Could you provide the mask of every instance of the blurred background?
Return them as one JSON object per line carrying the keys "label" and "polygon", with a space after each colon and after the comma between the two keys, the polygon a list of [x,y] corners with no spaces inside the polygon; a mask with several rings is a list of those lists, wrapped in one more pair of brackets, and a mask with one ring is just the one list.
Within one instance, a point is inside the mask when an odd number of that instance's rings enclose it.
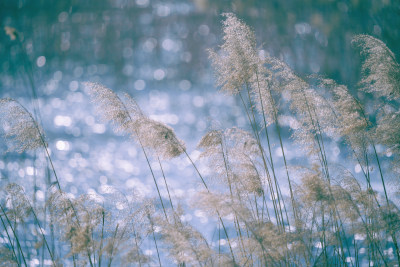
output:
{"label": "blurred background", "polygon": [[[214,85],[213,73],[206,49],[217,49],[222,42],[221,13],[233,12],[256,32],[260,54],[270,54],[285,61],[301,76],[317,73],[345,84],[355,93],[360,75],[360,57],[350,44],[354,34],[368,34],[380,39],[400,58],[400,3],[396,0],[284,0],[91,0],[85,1],[1,0],[0,5],[0,24],[2,29],[6,26],[15,28],[19,33],[20,40],[11,40],[4,30],[0,31],[0,96],[18,99],[28,110],[33,111],[31,81],[36,91],[42,123],[63,189],[75,196],[84,193],[102,194],[103,185],[111,185],[124,192],[132,189],[140,191],[144,196],[156,196],[152,179],[140,150],[130,139],[114,132],[111,125],[101,121],[80,82],[87,81],[99,82],[119,93],[126,92],[134,97],[147,115],[174,128],[178,137],[185,141],[189,152],[195,160],[200,154],[195,145],[215,121],[223,128],[235,126],[248,128],[240,103],[235,98],[221,94]],[[40,153],[5,153],[7,146],[2,138],[0,144],[0,175],[2,182],[19,182],[38,201],[44,201],[46,188],[46,172],[44,155]],[[185,204],[188,193],[195,191],[199,181],[188,161],[182,157],[165,163],[164,169],[173,194]],[[212,224],[204,213],[196,209],[184,216],[185,220],[207,225],[212,229]],[[342,156],[338,144],[327,144],[339,161]],[[153,165],[160,180],[162,195],[166,197],[158,164],[155,160]],[[296,161],[297,151],[295,147],[287,152],[289,160]],[[198,163],[203,172],[207,173],[207,167]]]}

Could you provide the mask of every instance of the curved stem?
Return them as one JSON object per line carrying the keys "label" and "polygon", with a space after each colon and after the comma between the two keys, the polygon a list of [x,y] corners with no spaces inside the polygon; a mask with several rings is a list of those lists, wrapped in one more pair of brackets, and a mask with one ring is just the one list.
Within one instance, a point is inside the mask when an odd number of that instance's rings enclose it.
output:
{"label": "curved stem", "polygon": [[26,262],[26,260],[22,250],[18,236],[16,234],[15,230],[12,225],[2,205],[0,203],[0,208],[6,219],[6,220],[10,227],[16,240],[18,249],[20,252],[22,256],[23,261],[26,267],[28,266]]}

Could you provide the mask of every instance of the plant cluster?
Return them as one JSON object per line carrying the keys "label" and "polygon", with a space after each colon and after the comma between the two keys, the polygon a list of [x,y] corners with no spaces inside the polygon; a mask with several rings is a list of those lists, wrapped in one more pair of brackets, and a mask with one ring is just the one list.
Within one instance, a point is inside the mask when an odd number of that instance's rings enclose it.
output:
{"label": "plant cluster", "polygon": [[[201,151],[200,160],[208,164],[211,174],[203,176],[184,144],[169,126],[151,119],[143,113],[133,98],[127,94],[121,97],[101,84],[88,82],[84,84],[99,114],[127,136],[141,148],[158,193],[158,199],[139,198],[135,193],[126,196],[111,186],[106,186],[101,197],[88,194],[75,199],[62,190],[38,117],[39,112],[35,109],[34,116],[14,99],[0,99],[0,117],[9,149],[18,152],[43,149],[48,161],[49,181],[45,207],[37,207],[25,194],[22,186],[12,183],[2,188],[0,211],[2,243],[0,255],[3,265],[27,266],[30,253],[23,238],[24,225],[32,221],[34,225],[35,248],[44,261],[56,267],[66,261],[76,266],[111,266],[117,263],[125,266],[155,264],[163,266],[162,257],[170,257],[181,266],[359,266],[365,263],[375,266],[400,266],[400,212],[398,202],[400,139],[400,67],[391,51],[382,41],[367,35],[356,35],[351,43],[360,51],[362,61],[362,78],[358,86],[362,98],[356,97],[347,87],[327,78],[315,76],[301,78],[286,64],[273,56],[260,57],[254,32],[233,14],[224,14],[223,29],[223,43],[218,51],[210,50],[209,54],[216,73],[217,84],[224,93],[236,96],[241,102],[250,127],[250,131],[234,127],[229,129],[212,129],[203,136],[198,145]],[[209,241],[200,231],[181,218],[186,208],[171,196],[162,165],[165,161],[181,156],[190,162],[203,186],[191,200],[192,207],[203,211],[218,220],[219,244]],[[350,160],[360,167],[362,176],[357,177],[351,171],[333,162],[326,146],[329,139],[338,141]],[[294,142],[304,149],[300,166],[291,164],[285,154]],[[169,199],[163,198],[150,159],[158,161]],[[144,253],[142,246],[144,240],[151,240],[157,253],[154,257]],[[67,245],[69,251],[64,254],[55,247],[61,243]],[[13,40],[18,37],[15,30],[7,28],[7,32]],[[291,129],[286,128],[281,121],[291,118]],[[290,130],[293,142],[289,142],[282,135]],[[277,148],[283,157],[274,156]],[[279,140],[275,146],[271,140]],[[374,108],[365,108],[372,103]]]}

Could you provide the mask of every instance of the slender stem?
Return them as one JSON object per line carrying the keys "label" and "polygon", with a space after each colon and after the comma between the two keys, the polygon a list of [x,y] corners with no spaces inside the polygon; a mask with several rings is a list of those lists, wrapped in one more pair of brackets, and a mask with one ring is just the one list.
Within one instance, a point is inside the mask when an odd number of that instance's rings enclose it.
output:
{"label": "slender stem", "polygon": [[15,251],[13,243],[10,236],[6,225],[3,219],[2,215],[0,215],[0,219],[2,223],[3,227],[5,230],[11,247],[13,254],[15,258],[15,260],[18,266],[21,266],[20,261],[19,263],[18,258]]}
{"label": "slender stem", "polygon": [[157,157],[158,159],[158,163],[159,161],[160,168],[162,172],[163,177],[167,191],[170,202],[171,207],[174,212],[174,209],[172,201],[170,194],[169,188],[167,183],[166,178],[161,162],[159,157]]}
{"label": "slender stem", "polygon": [[161,263],[159,251],[157,243],[155,236],[155,232],[153,222],[151,219],[150,214],[147,214],[149,220],[151,225],[151,227],[153,238],[155,245],[157,253],[158,260],[160,267],[162,267],[162,264]]}
{"label": "slender stem", "polygon": [[277,224],[284,228],[283,223],[281,219],[284,219],[279,216],[279,212],[277,206],[278,206],[274,189],[271,179],[268,166],[266,162],[266,161],[260,141],[257,137],[258,135],[257,130],[255,125],[256,123],[253,124],[253,120],[251,118],[247,107],[242,95],[239,91],[239,95],[244,108],[246,112],[246,114],[252,128],[254,135],[257,139],[257,143],[259,147],[262,158],[263,163],[264,165],[264,169],[267,175],[268,186],[270,191],[270,194],[273,205],[276,221],[277,219]]}
{"label": "slender stem", "polygon": [[48,251],[54,266],[58,266],[57,265],[54,258],[49,246],[46,238],[42,228],[35,212],[33,208],[29,202],[30,208],[34,216],[36,224],[37,224],[43,239],[46,247]]}
{"label": "slender stem", "polygon": [[18,249],[20,252],[22,256],[23,261],[26,267],[28,266],[26,262],[26,260],[21,247],[19,239],[12,224],[9,219],[2,205],[0,203],[0,208],[6,219],[6,220],[10,227],[12,231],[16,241]]}
{"label": "slender stem", "polygon": [[[160,192],[154,173],[152,168],[147,154],[145,150],[144,146],[142,142],[139,134],[136,128],[134,130],[135,136],[136,136],[138,140],[144,155],[152,176],[154,182],[156,187],[161,204],[167,221],[168,221],[168,218],[164,205]],[[120,99],[120,102],[124,108],[127,113],[128,117],[129,117],[129,121],[133,123],[134,121],[131,116],[128,109],[122,101]]]}
{"label": "slender stem", "polygon": [[167,221],[168,221],[168,218],[164,205],[160,192],[155,176],[153,170],[149,161],[149,159],[145,150],[140,140],[139,138],[139,141],[143,152],[145,156],[146,160],[151,172],[153,180],[155,184],[158,194],[162,207],[163,211]]}
{"label": "slender stem", "polygon": [[193,161],[186,151],[185,149],[184,152],[187,157],[192,165],[195,169],[201,180],[204,186],[207,190],[209,192],[210,192],[208,187],[207,184],[206,184],[204,179],[199,171],[197,167],[194,163]]}
{"label": "slender stem", "polygon": [[[381,180],[383,186],[384,192],[385,197],[387,204],[388,213],[391,213],[390,209],[390,205],[386,188],[385,184],[382,170],[380,162],[376,148],[374,143],[372,143],[372,146],[374,150],[374,154],[377,162]],[[397,242],[396,233],[394,233],[393,229],[390,228],[389,230],[393,242],[395,247],[398,264],[400,267],[400,252],[399,247]],[[390,220],[389,225],[389,227],[391,227],[392,221],[392,216],[389,216]]]}
{"label": "slender stem", "polygon": [[114,246],[118,230],[119,226],[119,224],[117,224],[116,229],[114,232],[114,235],[112,241],[110,256],[109,260],[108,267],[110,267],[113,259]]}
{"label": "slender stem", "polygon": [[[222,226],[227,239],[230,250],[232,257],[232,258],[235,263],[235,258],[231,244],[225,225],[218,210],[216,210],[218,216]],[[210,193],[210,191],[201,174],[191,158],[188,154],[185,149],[183,150],[185,154],[198,174],[200,178],[208,193]]]}
{"label": "slender stem", "polygon": [[103,254],[102,250],[104,234],[105,217],[105,213],[103,209],[102,211],[102,223],[101,234],[100,245],[98,255],[98,263],[99,267],[101,267],[102,257],[102,252]]}
{"label": "slender stem", "polygon": [[[137,234],[135,230],[134,232],[135,244],[136,246],[138,258],[139,266],[140,267],[142,266],[141,262],[141,258],[140,251],[137,239]],[[98,266],[100,267],[100,265]]]}
{"label": "slender stem", "polygon": [[[220,144],[221,148],[221,152],[223,157],[224,163],[227,179],[228,184],[230,192],[231,200],[233,201],[234,197],[233,199],[232,183],[231,182],[229,173],[230,173],[228,166],[228,151],[225,152],[224,150],[224,146],[222,142]],[[234,222],[237,233],[238,236],[239,234],[240,240],[240,244],[244,245],[243,244],[242,236],[240,230],[239,222],[236,215],[235,216]],[[243,255],[245,255],[245,248],[243,245],[242,249],[243,251]],[[222,140],[224,140],[224,136],[223,135],[221,140]],[[226,152],[226,156],[225,154]]]}

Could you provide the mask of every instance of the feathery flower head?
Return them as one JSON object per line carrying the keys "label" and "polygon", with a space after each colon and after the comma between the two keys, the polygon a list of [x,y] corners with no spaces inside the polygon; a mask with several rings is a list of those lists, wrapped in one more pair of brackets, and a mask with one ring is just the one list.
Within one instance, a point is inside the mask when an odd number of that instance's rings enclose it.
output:
{"label": "feathery flower head", "polygon": [[271,83],[274,85],[270,88],[280,94],[286,91],[290,93],[292,91],[303,91],[309,88],[309,85],[302,79],[298,76],[296,74],[286,63],[279,59],[269,56],[265,58],[265,62],[272,76],[271,79]]}
{"label": "feathery flower head", "polygon": [[19,264],[18,260],[15,258],[13,253],[11,249],[7,246],[1,246],[0,249],[0,267],[14,266],[18,266]]}
{"label": "feathery flower head", "polygon": [[128,94],[126,92],[123,96],[123,101],[127,110],[129,113],[133,121],[139,118],[145,117],[145,116],[142,111],[135,99]]}
{"label": "feathery flower head", "polygon": [[200,154],[200,158],[205,159],[214,172],[215,178],[227,185],[235,184],[234,188],[238,191],[238,194],[247,193],[254,193],[258,195],[262,193],[262,184],[257,167],[259,158],[261,153],[256,141],[249,132],[235,127],[224,130],[213,130],[204,135],[197,147],[205,150]]}
{"label": "feathery flower head", "polygon": [[161,227],[161,234],[163,241],[167,244],[169,253],[179,262],[184,262],[190,265],[203,265],[201,264],[212,265],[212,260],[215,256],[213,251],[209,246],[206,240],[202,235],[202,234],[188,224],[183,222],[178,218],[175,219],[173,223],[166,220],[161,217],[157,220]]}
{"label": "feathery flower head", "polygon": [[302,173],[302,182],[301,186],[303,191],[301,197],[305,203],[311,204],[311,206],[318,202],[324,203],[324,205],[332,203],[332,199],[331,195],[329,191],[329,186],[327,182],[322,178],[321,173],[315,165],[312,169],[303,168]]}
{"label": "feathery flower head", "polygon": [[98,83],[87,82],[82,83],[85,85],[92,100],[96,105],[97,110],[103,117],[104,121],[112,121],[116,127],[117,131],[124,131],[127,125],[130,120],[130,116],[125,106],[119,97],[110,89]]}
{"label": "feathery flower head", "polygon": [[235,214],[242,220],[253,221],[254,219],[252,212],[248,208],[248,207],[235,198],[232,198],[229,193],[209,192],[203,191],[199,191],[191,198],[190,203],[193,207],[199,208],[208,214],[217,216],[218,212],[221,217],[230,217]]}
{"label": "feathery flower head", "polygon": [[389,99],[398,99],[400,96],[400,66],[397,62],[393,53],[382,41],[371,36],[361,34],[354,37],[351,43],[360,50],[360,53],[363,58],[362,71],[363,76],[360,83],[364,91],[371,93],[375,93],[379,96],[383,96]]}
{"label": "feathery flower head", "polygon": [[96,83],[87,82],[83,84],[88,88],[88,92],[99,111],[105,119],[113,122],[119,131],[122,131],[128,134],[132,137],[138,139],[137,141],[144,147],[150,148],[157,153],[157,155],[165,159],[177,157],[185,151],[185,146],[183,142],[177,138],[172,128],[162,123],[149,119],[143,114],[135,100],[126,93],[124,97],[124,102],[111,90],[100,84]]}
{"label": "feathery flower head", "polygon": [[128,127],[133,138],[138,137],[142,145],[150,148],[154,151],[161,157],[165,159],[168,159],[176,157],[182,154],[186,150],[184,142],[176,137],[174,130],[170,127],[163,123],[152,120],[144,115],[136,101],[132,97],[125,93],[124,98],[124,102],[132,120],[132,125]]}
{"label": "feathery flower head", "polygon": [[358,135],[365,132],[369,124],[368,118],[363,117],[363,113],[364,113],[362,105],[352,96],[347,87],[347,86],[338,84],[334,81],[330,79],[320,79],[321,85],[322,85],[330,89],[333,94],[333,105],[338,118],[336,122],[338,131],[340,135],[351,136]]}
{"label": "feathery flower head", "polygon": [[387,147],[387,151],[396,154],[400,154],[400,111],[394,111],[392,107],[386,106],[388,107],[384,107],[381,116],[378,117],[377,122],[377,126],[374,133],[377,140],[379,140],[381,144],[385,145]]}
{"label": "feathery flower head", "polygon": [[7,203],[6,204],[8,211],[8,215],[11,220],[16,221],[23,221],[27,218],[31,211],[31,207],[28,199],[23,188],[19,185],[15,183],[9,183],[4,189],[6,196]]}
{"label": "feathery flower head", "polygon": [[202,137],[198,145],[196,146],[199,148],[207,148],[219,145],[222,143],[222,131],[216,130],[211,130]]}
{"label": "feathery flower head", "polygon": [[232,13],[224,13],[223,16],[227,19],[223,22],[224,38],[224,43],[221,47],[220,54],[209,50],[209,55],[216,71],[217,85],[222,87],[222,90],[227,92],[230,94],[237,94],[240,90],[242,86],[249,82],[260,62],[256,49],[256,42],[254,34],[252,30]]}
{"label": "feathery flower head", "polygon": [[273,116],[275,109],[275,104],[270,91],[270,80],[271,72],[264,67],[264,62],[260,58],[256,46],[256,39],[253,31],[245,23],[240,20],[232,13],[224,13],[225,20],[223,21],[224,43],[220,46],[221,50],[217,52],[210,50],[209,55],[216,73],[216,85],[221,87],[223,91],[233,95],[239,93],[243,87],[251,91],[256,104],[259,111],[265,115],[268,125],[273,122]]}
{"label": "feathery flower head", "polygon": [[143,146],[150,148],[157,153],[157,155],[165,159],[170,159],[176,157],[180,155],[186,150],[184,142],[176,137],[174,130],[170,127],[164,124],[145,117],[137,120],[135,124],[137,130],[136,132]]}
{"label": "feathery flower head", "polygon": [[259,149],[259,147],[255,138],[253,138],[252,134],[246,131],[236,127],[235,127],[230,128],[225,130],[225,135],[227,139],[227,141],[231,143],[232,147],[232,149],[241,153],[249,155],[252,154],[261,155],[261,153]]}
{"label": "feathery flower head", "polygon": [[76,219],[71,205],[72,201],[68,195],[68,194],[64,192],[59,190],[55,187],[51,187],[49,190],[50,197],[47,200],[47,204],[46,204],[55,215],[53,218],[59,224],[70,224]]}
{"label": "feathery flower head", "polygon": [[9,147],[8,151],[16,151],[20,153],[24,152],[24,151],[38,148],[44,145],[43,140],[43,136],[42,131],[37,123],[32,116],[20,103],[15,100],[7,98],[2,98],[4,99],[0,99],[0,121],[3,127],[5,137],[9,143],[10,147]]}

